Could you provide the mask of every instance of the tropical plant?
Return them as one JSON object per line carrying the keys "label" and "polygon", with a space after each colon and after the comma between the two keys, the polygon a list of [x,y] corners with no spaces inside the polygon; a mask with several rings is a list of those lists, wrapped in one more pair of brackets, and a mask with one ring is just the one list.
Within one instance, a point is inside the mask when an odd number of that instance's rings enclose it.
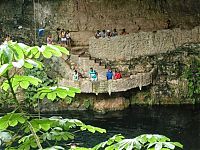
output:
{"label": "tropical plant", "polygon": [[178,142],[171,142],[170,139],[165,136],[161,135],[151,134],[143,134],[145,135],[141,135],[132,139],[125,139],[124,136],[120,135],[115,135],[107,140],[107,141],[101,143],[92,148],[84,148],[80,147],[74,148],[77,150],[103,150],[101,149],[110,150],[173,150],[176,148],[181,148],[182,150],[183,146]]}
{"label": "tropical plant", "polygon": [[103,133],[106,130],[88,125],[86,125],[80,121],[75,119],[66,119],[53,117],[47,118],[41,117],[35,118],[27,113],[23,107],[24,100],[19,99],[18,92],[22,89],[27,90],[30,86],[35,87],[35,93],[33,97],[34,100],[32,104],[37,103],[37,99],[48,99],[52,101],[57,98],[64,99],[67,97],[74,97],[76,93],[80,93],[80,90],[72,87],[49,86],[44,84],[45,86],[39,88],[39,84],[42,83],[42,80],[36,77],[32,76],[24,75],[24,68],[31,69],[35,67],[41,69],[43,65],[39,59],[41,56],[47,58],[51,58],[52,56],[61,57],[63,53],[67,55],[69,54],[68,50],[64,48],[57,45],[44,45],[40,47],[37,46],[31,47],[22,43],[19,43],[10,41],[8,42],[4,42],[0,47],[0,66],[1,88],[5,91],[11,93],[15,108],[12,112],[8,113],[0,118],[0,137],[3,142],[5,149],[26,149],[24,150],[33,149],[43,149],[43,146],[48,147],[51,149],[65,149],[60,146],[58,142],[62,140],[69,140],[74,139],[74,135],[69,131],[76,127],[79,127],[81,131],[86,130],[94,133],[96,131]]}
{"label": "tropical plant", "polygon": [[[24,68],[31,69],[35,67],[42,68],[43,64],[38,59],[41,55],[46,58],[50,58],[53,56],[61,57],[63,53],[68,55],[68,51],[64,48],[56,45],[44,45],[41,47],[36,46],[32,47],[25,45],[26,44],[9,41],[4,43],[0,47],[0,66],[1,88],[5,91],[10,92],[14,103],[15,109],[0,118],[0,144],[3,145],[5,150],[22,150],[37,149],[54,150],[65,149],[66,145],[63,145],[61,141],[73,140],[75,136],[73,133],[78,131],[74,129],[78,127],[80,131],[88,131],[94,133],[96,132],[105,133],[107,130],[85,124],[77,119],[68,119],[60,117],[51,117],[47,118],[39,116],[38,117],[34,117],[24,110],[23,105],[24,100],[20,100],[18,96],[19,89],[27,89],[31,86],[35,86],[35,93],[33,97],[36,101],[33,101],[33,105],[39,100],[48,99],[53,102],[57,98],[64,99],[67,97],[74,97],[76,93],[80,93],[80,90],[72,87],[49,86],[43,83],[44,87],[39,87],[40,82],[42,84],[42,80],[34,76],[23,75]],[[92,148],[71,147],[71,149],[78,149],[85,150],[89,149],[96,150],[102,149],[111,150],[141,150],[145,149],[154,150],[170,150],[178,147],[182,148],[182,144],[175,142],[170,142],[170,139],[164,136],[158,135],[142,135],[133,139],[126,139],[121,135],[115,135],[115,136],[106,141],[99,144]]]}

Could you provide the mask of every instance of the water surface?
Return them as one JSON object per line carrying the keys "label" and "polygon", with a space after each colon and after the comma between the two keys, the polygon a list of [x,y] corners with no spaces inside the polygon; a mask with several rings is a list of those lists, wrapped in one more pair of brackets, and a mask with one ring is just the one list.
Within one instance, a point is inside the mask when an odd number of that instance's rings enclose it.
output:
{"label": "water surface", "polygon": [[200,106],[184,106],[167,106],[147,107],[135,106],[131,108],[124,111],[111,112],[104,114],[104,115],[92,112],[79,112],[75,111],[63,112],[64,117],[72,118],[76,118],[81,120],[85,123],[100,127],[101,127],[107,130],[107,134],[96,134],[86,133],[80,134],[76,141],[81,144],[81,146],[91,147],[98,143],[98,142],[103,141],[108,138],[116,134],[120,133],[127,138],[133,138],[139,135],[144,134],[160,134],[165,135],[172,140],[181,142],[184,146],[184,150],[200,150]]}

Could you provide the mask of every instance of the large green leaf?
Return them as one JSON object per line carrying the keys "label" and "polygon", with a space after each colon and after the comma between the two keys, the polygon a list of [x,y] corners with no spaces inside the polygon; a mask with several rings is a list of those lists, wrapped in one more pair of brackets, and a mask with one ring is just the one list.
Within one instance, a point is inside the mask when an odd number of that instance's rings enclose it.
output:
{"label": "large green leaf", "polygon": [[9,85],[7,80],[5,81],[4,81],[1,87],[4,91],[7,91],[9,89]]}
{"label": "large green leaf", "polygon": [[12,139],[12,135],[8,132],[0,132],[0,139],[4,142],[10,142]]}
{"label": "large green leaf", "polygon": [[30,84],[29,82],[25,80],[25,81],[20,82],[20,86],[24,89],[27,89]]}
{"label": "large green leaf", "polygon": [[[11,80],[11,84],[15,92],[19,86],[23,88],[23,89],[27,89],[28,88],[30,84],[32,84],[36,86],[38,86],[38,84],[42,82],[41,80],[35,77],[31,76],[25,76],[15,75]],[[2,85],[1,87],[6,91],[8,90],[9,86],[8,82],[9,81],[5,80]]]}
{"label": "large green leaf", "polygon": [[79,88],[69,87],[69,90],[74,92],[77,93],[81,93],[81,90]]}
{"label": "large green leaf", "polygon": [[36,59],[40,57],[40,53],[39,48],[38,46],[33,46],[35,47],[30,47],[27,49],[26,50],[26,54],[28,58],[36,58]]}
{"label": "large green leaf", "polygon": [[12,62],[12,65],[17,68],[22,68],[24,65],[24,59],[21,59],[16,62]]}
{"label": "large green leaf", "polygon": [[[42,68],[42,63],[38,61],[30,59],[26,59],[25,61],[26,65],[25,67],[30,68],[36,67],[37,68]],[[28,64],[30,65],[27,65]]]}
{"label": "large green leaf", "polygon": [[52,147],[51,147],[43,149],[44,150],[64,150],[66,149],[60,146],[54,146]]}
{"label": "large green leaf", "polygon": [[[159,142],[155,144],[155,150],[161,150],[162,148],[162,143],[159,143]],[[174,149],[174,148],[173,147],[173,149]]]}
{"label": "large green leaf", "polygon": [[47,94],[47,98],[53,101],[53,99],[54,101],[56,97],[56,93],[54,92],[49,93]]}
{"label": "large green leaf", "polygon": [[79,92],[79,90],[74,88],[72,91],[70,88],[64,87],[59,87],[55,86],[57,87],[47,87],[39,88],[37,94],[33,97],[43,99],[45,95],[46,97],[47,95],[47,98],[51,100],[55,100],[57,96],[58,97],[64,99],[66,96],[73,97],[76,95],[74,94]]}
{"label": "large green leaf", "polygon": [[24,114],[18,113],[9,113],[0,118],[0,130],[5,130],[10,126],[14,127],[15,126],[19,123],[23,123],[21,124],[25,123],[26,118],[22,115]]}
{"label": "large green leaf", "polygon": [[1,60],[4,64],[9,63],[11,63],[13,60],[13,56],[14,54],[12,50],[8,47],[8,43],[3,43],[0,48],[2,52],[1,51],[2,55],[1,53],[1,59],[3,60]]}
{"label": "large green leaf", "polygon": [[180,148],[183,148],[183,145],[178,142],[173,142],[173,146],[174,145]]}
{"label": "large green leaf", "polygon": [[17,60],[24,59],[24,56],[23,49],[24,48],[20,47],[20,44],[19,46],[17,42],[10,42],[12,41],[8,42],[8,47],[13,51],[15,59]]}
{"label": "large green leaf", "polygon": [[0,66],[0,76],[2,76],[6,71],[11,69],[12,67],[12,65],[8,64],[4,64]]}
{"label": "large green leaf", "polygon": [[65,90],[58,90],[57,92],[57,96],[63,99],[67,96],[67,94]]}
{"label": "large green leaf", "polygon": [[59,57],[63,56],[62,55],[62,54],[58,48],[53,46],[54,45],[48,45],[45,47],[45,51],[51,52],[54,56]]}
{"label": "large green leaf", "polygon": [[69,55],[69,52],[66,48],[59,45],[53,45],[50,47],[54,47],[60,50],[60,52],[65,53],[63,54]]}
{"label": "large green leaf", "polygon": [[43,50],[42,53],[45,58],[51,58],[53,54],[52,53],[52,52],[48,50],[50,49],[46,49],[46,46],[42,46],[41,49]]}

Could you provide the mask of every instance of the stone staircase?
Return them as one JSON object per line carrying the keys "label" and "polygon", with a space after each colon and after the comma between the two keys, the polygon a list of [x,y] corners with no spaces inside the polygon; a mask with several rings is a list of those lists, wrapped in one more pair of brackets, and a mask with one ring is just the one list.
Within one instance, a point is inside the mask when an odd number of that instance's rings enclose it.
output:
{"label": "stone staircase", "polygon": [[84,46],[86,47],[74,47],[71,49],[71,53],[70,58],[64,58],[66,63],[74,70],[75,69],[84,77],[89,77],[89,71],[91,67],[98,73],[98,80],[106,80],[106,76],[107,68],[108,63],[107,62],[97,58],[92,58],[89,53],[88,51],[88,47]]}
{"label": "stone staircase", "polygon": [[[109,66],[112,64],[111,68],[114,72],[115,68],[115,65],[117,68],[117,65],[111,62],[107,62],[104,60],[96,58],[92,58],[87,50],[87,48],[80,47],[76,47],[71,50],[71,54],[70,57],[68,57],[64,58],[64,59],[67,64],[67,65],[71,72],[75,69],[83,76],[83,79],[76,81],[71,80],[71,78],[64,78],[60,80],[58,84],[64,86],[64,85],[76,87],[81,89],[82,93],[96,93],[94,94],[103,93],[107,93],[111,94],[112,93],[125,91],[130,90],[130,89],[139,87],[140,91],[141,90],[143,86],[148,86],[146,85],[152,84],[155,72],[156,72],[156,68],[151,68],[149,71],[145,72],[139,72],[135,74],[131,74],[131,72],[122,72],[123,77],[121,79],[115,80],[111,80],[107,81],[106,78],[107,66],[111,67]],[[88,79],[89,75],[89,71],[92,66],[97,72],[98,74],[98,80],[99,81],[93,82]],[[72,73],[71,75],[72,78]]]}

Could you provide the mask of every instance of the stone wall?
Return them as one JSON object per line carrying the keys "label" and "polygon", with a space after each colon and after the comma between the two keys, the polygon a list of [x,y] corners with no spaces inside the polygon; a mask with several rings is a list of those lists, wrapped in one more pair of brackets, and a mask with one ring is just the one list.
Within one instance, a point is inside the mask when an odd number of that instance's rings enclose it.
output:
{"label": "stone wall", "polygon": [[93,93],[97,94],[102,93],[109,93],[109,94],[118,92],[127,91],[131,89],[139,87],[140,89],[141,90],[143,86],[145,86],[150,85],[153,81],[153,74],[155,74],[156,70],[157,69],[153,69],[149,72],[145,73],[139,73],[135,75],[131,75],[130,77],[123,78],[116,80],[108,80],[110,81],[105,80],[93,82],[88,79],[85,79],[78,81],[67,80],[63,78],[64,79],[60,80],[58,84],[61,86],[69,86],[76,87],[81,89],[81,93]]}
{"label": "stone wall", "polygon": [[[124,1],[120,0],[35,0],[35,12],[33,8],[33,0],[1,0],[0,5],[0,22],[6,32],[13,33],[17,31],[21,34],[22,31],[18,31],[17,26],[22,25],[26,31],[27,33],[34,32],[35,23],[37,28],[41,27],[45,27],[46,31],[54,33],[57,27],[68,29],[72,32],[72,37],[76,44],[82,45],[83,44],[88,44],[88,38],[98,29],[111,29],[116,28],[119,32],[122,28],[126,28],[128,32],[149,31],[153,31],[161,29],[178,27],[183,28],[191,28],[198,25],[200,22],[200,8],[199,10],[200,0],[188,0],[183,2],[183,0],[128,0]],[[168,25],[167,20],[171,20]],[[34,20],[34,11],[35,13],[35,22]]]}
{"label": "stone wall", "polygon": [[[183,46],[178,48],[174,51],[171,51],[167,53],[151,56],[144,56],[140,58],[138,63],[147,63],[145,62],[154,63],[157,67],[157,73],[152,85],[146,88],[144,87],[142,91],[136,90],[132,90],[131,104],[142,104],[140,105],[147,104],[152,105],[159,104],[163,105],[174,104],[195,104],[200,102],[200,96],[196,96],[191,97],[189,93],[194,90],[199,88],[192,89],[191,83],[192,77],[187,78],[190,73],[187,69],[191,67],[194,60],[200,60],[200,44],[186,44]],[[195,65],[193,71],[198,70],[198,65]],[[198,75],[191,75],[196,79],[198,79]],[[132,61],[138,61],[136,58]]]}
{"label": "stone wall", "polygon": [[126,35],[121,35],[116,37],[99,39],[93,38],[90,39],[89,44],[89,51],[92,57],[111,60],[130,60],[130,59],[145,55],[153,55],[173,50],[182,45],[186,43],[193,43],[200,42],[200,26],[198,26],[190,30],[182,30],[178,28],[171,30],[160,30],[156,32],[144,32],[134,33]]}

